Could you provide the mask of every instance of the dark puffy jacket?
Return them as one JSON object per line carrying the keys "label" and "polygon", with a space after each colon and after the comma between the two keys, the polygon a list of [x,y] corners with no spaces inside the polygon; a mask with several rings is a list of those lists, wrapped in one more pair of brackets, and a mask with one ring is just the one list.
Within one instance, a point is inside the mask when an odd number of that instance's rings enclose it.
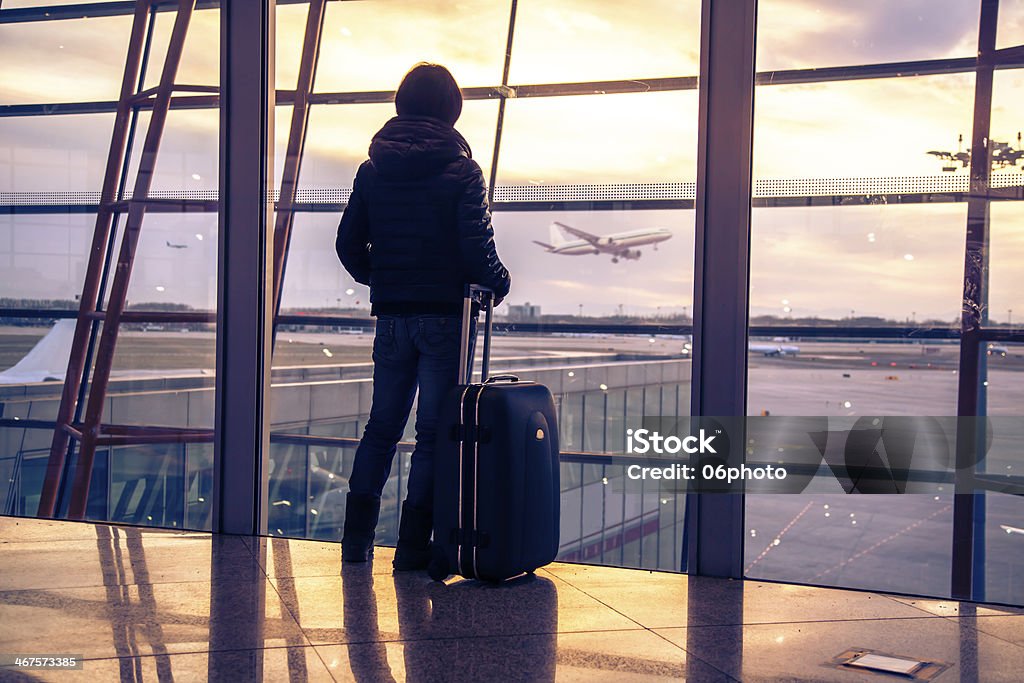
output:
{"label": "dark puffy jacket", "polygon": [[511,278],[496,253],[484,177],[478,164],[472,160],[469,145],[454,128],[437,119],[414,116],[399,116],[389,120],[371,141],[368,160],[361,165],[354,180],[352,193],[339,226],[336,247],[341,262],[356,281],[370,286],[374,313],[460,312],[465,283],[490,286],[500,298],[508,293]]}

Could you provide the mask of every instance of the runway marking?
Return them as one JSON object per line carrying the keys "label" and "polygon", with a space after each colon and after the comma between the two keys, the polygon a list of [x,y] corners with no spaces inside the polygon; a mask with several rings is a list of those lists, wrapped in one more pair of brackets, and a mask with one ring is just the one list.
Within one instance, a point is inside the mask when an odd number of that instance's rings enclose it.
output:
{"label": "runway marking", "polygon": [[768,545],[745,569],[744,574],[748,574],[752,568],[768,554],[775,545],[775,541],[780,540],[809,509],[814,505],[814,501],[810,500],[804,507],[778,534],[776,534]]}
{"label": "runway marking", "polygon": [[812,577],[809,581],[813,582],[821,577],[834,571],[842,568],[853,561],[870,553],[877,549],[881,546],[910,531],[921,525],[925,522],[951,509],[953,505],[947,505],[942,508],[917,521],[881,540],[869,547],[850,557],[831,568],[823,571]]}

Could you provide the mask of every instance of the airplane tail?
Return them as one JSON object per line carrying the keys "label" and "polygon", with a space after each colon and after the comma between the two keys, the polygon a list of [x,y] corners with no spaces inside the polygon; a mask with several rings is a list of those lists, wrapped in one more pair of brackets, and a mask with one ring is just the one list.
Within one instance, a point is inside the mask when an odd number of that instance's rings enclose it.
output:
{"label": "airplane tail", "polygon": [[549,232],[551,243],[557,247],[563,244],[567,241],[563,228],[568,227],[556,220],[549,225]]}
{"label": "airplane tail", "polygon": [[533,244],[534,243],[541,246],[550,252],[556,249],[553,245],[543,242],[537,240],[533,240]]}

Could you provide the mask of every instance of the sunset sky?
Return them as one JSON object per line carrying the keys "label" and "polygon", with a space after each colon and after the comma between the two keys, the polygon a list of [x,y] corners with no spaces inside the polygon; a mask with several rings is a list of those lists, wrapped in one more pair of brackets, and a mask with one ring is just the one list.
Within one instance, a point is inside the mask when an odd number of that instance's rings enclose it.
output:
{"label": "sunset sky", "polygon": [[[864,315],[952,319],[959,309],[966,207],[962,204],[754,210],[752,249],[752,313],[781,313],[784,298],[798,315]],[[956,149],[958,135],[970,136],[974,75],[958,74],[757,88],[755,109],[755,179],[940,176],[942,164],[925,152]],[[677,312],[691,304],[694,212],[636,211],[632,212],[495,213],[500,253],[514,273],[513,303],[538,302],[546,312],[612,313],[620,304],[630,313]],[[697,91],[509,100],[507,106],[497,179],[498,185],[693,181],[696,174]],[[510,71],[512,85],[697,75],[700,2],[660,0],[637,4],[590,0],[520,0]],[[320,92],[393,89],[410,65],[424,59],[448,64],[462,86],[497,85],[500,79],[510,3],[485,0],[330,2],[315,89]],[[970,56],[976,51],[978,0],[760,0],[757,69],[765,70]],[[0,26],[0,104],[116,100],[131,18],[115,17]],[[0,118],[0,191],[99,191],[113,115]],[[86,216],[0,216],[0,296],[72,297],[80,289],[92,221]],[[179,301],[202,308],[215,305],[216,216],[147,216],[130,298],[136,301]],[[394,113],[391,105],[321,105],[312,110],[301,184],[303,188],[347,188],[372,135]],[[300,215],[286,285],[286,306],[314,306],[366,299],[337,264],[332,243],[338,216]],[[209,110],[171,112],[154,190],[216,189],[218,113]],[[612,264],[607,256],[568,257],[544,254],[531,240],[546,240],[552,219],[599,233],[668,226],[676,236],[636,262]],[[1013,203],[993,206],[991,307],[996,320],[1012,307],[1024,315],[1024,205]],[[217,11],[196,12],[177,82],[217,83]],[[1015,143],[1023,122],[1024,72],[1004,70],[997,73],[991,137]],[[306,8],[300,5],[278,8],[277,86],[294,88]],[[498,103],[468,101],[458,125],[486,172],[490,169]],[[1024,43],[1024,0],[1002,0],[999,46]],[[155,85],[173,15],[159,14],[147,85]],[[291,109],[277,108],[278,174],[282,165]],[[2,0],[2,8],[67,3]],[[166,241],[189,244],[187,249],[167,249]]]}

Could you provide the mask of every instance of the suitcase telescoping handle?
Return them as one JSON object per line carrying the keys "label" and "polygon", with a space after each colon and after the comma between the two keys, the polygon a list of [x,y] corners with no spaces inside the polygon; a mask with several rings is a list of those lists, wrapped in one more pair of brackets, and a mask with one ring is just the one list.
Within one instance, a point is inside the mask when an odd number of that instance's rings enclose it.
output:
{"label": "suitcase telescoping handle", "polygon": [[470,384],[472,379],[474,347],[471,339],[473,312],[473,303],[479,304],[479,308],[485,312],[483,349],[482,356],[481,381],[487,381],[489,370],[491,337],[492,329],[492,319],[494,304],[494,290],[478,285],[470,284],[465,287],[461,333],[459,376],[459,383]]}

